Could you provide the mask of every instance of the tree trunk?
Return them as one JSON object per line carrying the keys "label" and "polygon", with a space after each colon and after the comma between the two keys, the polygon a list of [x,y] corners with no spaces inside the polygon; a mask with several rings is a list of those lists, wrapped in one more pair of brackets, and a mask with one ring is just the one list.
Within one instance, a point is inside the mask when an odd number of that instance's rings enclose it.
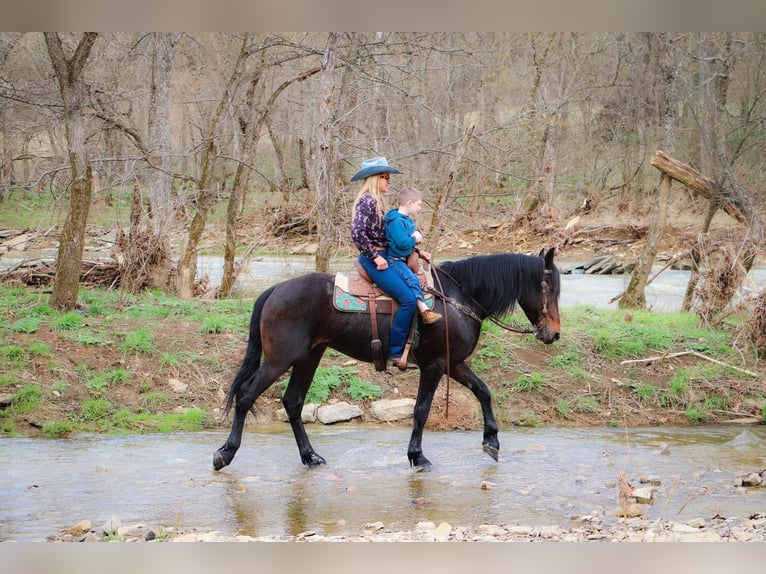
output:
{"label": "tree trunk", "polygon": [[628,287],[619,301],[619,308],[642,308],[646,307],[645,290],[648,277],[656,255],[659,240],[664,230],[671,185],[671,178],[663,173],[660,182],[660,190],[657,201],[657,217],[651,229],[643,252],[632,274]]}
{"label": "tree trunk", "polygon": [[444,213],[450,200],[455,177],[456,177],[462,163],[466,148],[473,135],[475,126],[471,125],[464,133],[458,145],[447,175],[447,180],[446,184],[437,195],[432,217],[426,239],[427,251],[434,253],[436,251],[442,230],[442,226],[444,219]]}
{"label": "tree trunk", "polygon": [[291,189],[289,187],[285,174],[285,162],[283,146],[278,135],[274,130],[271,122],[267,120],[266,124],[271,142],[274,150],[274,178],[276,191],[281,191],[284,203],[289,203]]}
{"label": "tree trunk", "polygon": [[63,104],[67,143],[69,150],[69,165],[71,170],[70,207],[65,220],[61,235],[57,259],[56,271],[50,303],[53,308],[63,311],[72,311],[76,305],[79,286],[81,263],[85,239],[85,233],[92,194],[92,169],[86,143],[86,130],[83,112],[86,88],[83,76],[84,68],[98,33],[84,33],[71,57],[65,55],[61,39],[58,33],[44,33],[49,56],[59,85]]}
{"label": "tree trunk", "polygon": [[170,234],[176,211],[172,194],[172,181],[170,158],[172,153],[170,111],[170,87],[175,47],[181,35],[169,33],[153,33],[154,55],[152,62],[152,69],[148,115],[148,160],[152,167],[147,177],[151,222],[151,237],[146,246],[156,252],[147,259],[155,264],[143,270],[149,278],[149,286],[166,289],[172,267],[170,238]]}
{"label": "tree trunk", "polygon": [[235,264],[238,225],[237,216],[243,203],[250,175],[250,163],[255,154],[262,129],[282,92],[293,83],[302,81],[319,71],[319,68],[313,68],[294,77],[284,81],[272,92],[267,101],[260,106],[257,105],[255,92],[260,76],[260,72],[256,73],[249,89],[246,103],[245,110],[252,117],[246,118],[240,118],[240,125],[243,126],[244,140],[240,153],[240,157],[227,207],[227,219],[223,274],[219,297],[228,297],[232,291],[236,281],[238,270]]}
{"label": "tree trunk", "polygon": [[178,295],[183,299],[193,298],[197,267],[198,246],[204,232],[207,220],[208,214],[214,203],[216,195],[211,176],[215,159],[215,136],[223,115],[229,104],[233,87],[240,79],[244,64],[249,54],[248,49],[248,36],[244,37],[238,57],[210,124],[207,136],[207,144],[203,155],[201,172],[197,181],[196,192],[193,203],[194,214],[184,241],[182,252],[177,264],[177,278],[176,282]]}
{"label": "tree trunk", "polygon": [[316,217],[316,222],[319,247],[315,257],[316,271],[325,272],[329,270],[329,256],[332,237],[332,216],[334,209],[333,195],[332,191],[333,181],[331,169],[333,162],[333,148],[332,144],[333,124],[333,114],[332,103],[338,32],[329,32],[324,60],[321,74],[322,96],[320,104],[320,124],[318,174],[316,185],[317,202]]}

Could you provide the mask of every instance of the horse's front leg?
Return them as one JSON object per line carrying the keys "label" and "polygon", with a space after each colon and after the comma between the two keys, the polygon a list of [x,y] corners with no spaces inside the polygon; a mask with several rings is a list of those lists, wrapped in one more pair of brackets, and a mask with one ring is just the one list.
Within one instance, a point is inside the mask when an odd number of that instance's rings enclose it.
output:
{"label": "horse's front leg", "polygon": [[432,464],[424,455],[422,451],[422,435],[430,411],[436,388],[444,372],[443,367],[437,364],[433,364],[421,368],[420,378],[413,420],[413,428],[408,448],[408,458],[411,466],[419,471],[431,471]]}
{"label": "horse's front leg", "polygon": [[499,451],[498,428],[493,412],[491,398],[491,394],[486,384],[463,362],[461,362],[453,367],[451,375],[454,379],[467,388],[471,390],[481,405],[484,421],[483,449],[488,454],[497,462]]}
{"label": "horse's front leg", "polygon": [[307,435],[302,419],[302,413],[306,394],[313,380],[314,374],[324,352],[325,347],[314,348],[309,355],[301,361],[294,364],[291,376],[282,400],[298,447],[302,463],[308,467],[313,467],[325,464],[326,460],[315,452]]}

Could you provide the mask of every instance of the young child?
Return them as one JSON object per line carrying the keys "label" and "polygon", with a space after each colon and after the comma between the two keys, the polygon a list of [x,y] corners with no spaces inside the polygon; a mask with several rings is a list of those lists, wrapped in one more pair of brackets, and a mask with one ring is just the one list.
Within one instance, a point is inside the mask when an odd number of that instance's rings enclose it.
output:
{"label": "young child", "polygon": [[[388,244],[387,253],[390,267],[399,274],[416,297],[418,310],[427,325],[438,321],[442,318],[441,314],[428,308],[417,276],[407,265],[406,260],[417,244],[422,242],[422,234],[417,230],[412,216],[416,216],[422,209],[422,195],[420,191],[410,186],[399,191],[399,209],[392,209],[386,214],[385,221],[386,236]],[[420,250],[418,255],[430,263],[431,258],[430,253]]]}

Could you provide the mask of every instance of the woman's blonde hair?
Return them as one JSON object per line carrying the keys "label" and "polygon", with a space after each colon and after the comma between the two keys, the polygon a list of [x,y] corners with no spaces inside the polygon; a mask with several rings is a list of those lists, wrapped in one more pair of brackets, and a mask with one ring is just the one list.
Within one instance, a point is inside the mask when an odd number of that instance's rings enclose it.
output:
{"label": "woman's blonde hair", "polygon": [[352,213],[356,213],[356,208],[359,201],[364,195],[369,195],[375,199],[378,213],[379,221],[383,220],[385,216],[385,208],[383,196],[379,190],[380,173],[365,178],[355,200]]}

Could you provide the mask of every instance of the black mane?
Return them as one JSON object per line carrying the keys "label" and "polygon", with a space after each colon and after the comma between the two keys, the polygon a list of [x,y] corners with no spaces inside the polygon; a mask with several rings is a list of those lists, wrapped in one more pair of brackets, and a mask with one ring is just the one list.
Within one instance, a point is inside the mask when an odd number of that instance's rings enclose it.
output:
{"label": "black mane", "polygon": [[[459,284],[461,291],[475,300],[491,315],[501,317],[513,311],[516,302],[524,298],[529,291],[539,291],[543,277],[544,263],[543,258],[515,253],[506,253],[476,256],[462,260],[444,262],[439,266]],[[553,296],[558,299],[560,286],[558,269],[554,266],[553,273]],[[449,278],[442,281],[450,282]]]}

